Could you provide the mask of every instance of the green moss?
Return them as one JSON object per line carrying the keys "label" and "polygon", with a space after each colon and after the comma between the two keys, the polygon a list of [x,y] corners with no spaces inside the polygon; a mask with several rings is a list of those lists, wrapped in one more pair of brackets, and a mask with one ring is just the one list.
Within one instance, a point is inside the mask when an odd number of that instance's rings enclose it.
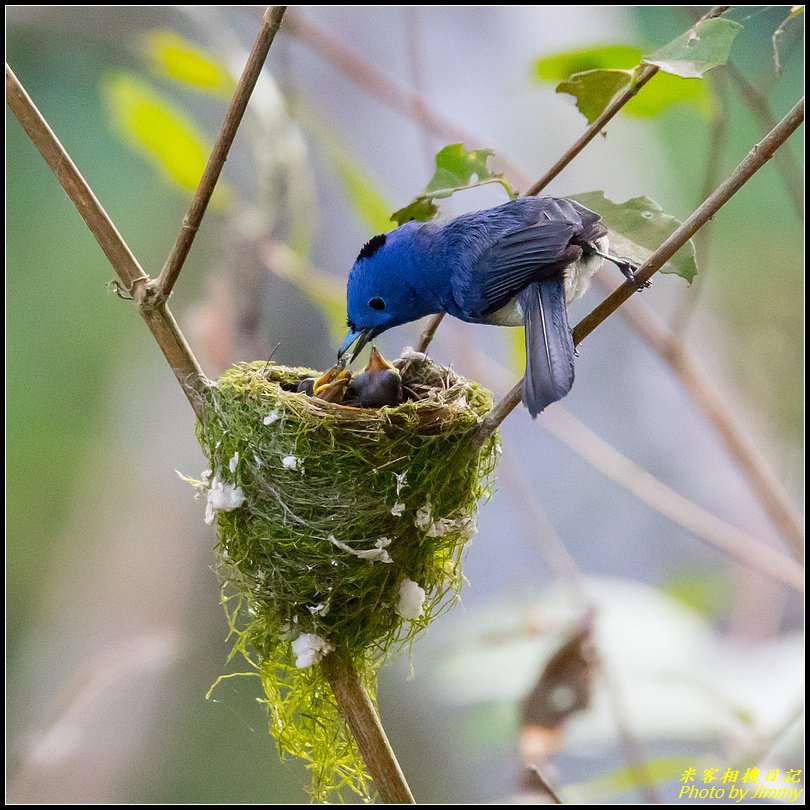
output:
{"label": "green moss", "polygon": [[[470,441],[493,402],[489,391],[425,360],[398,360],[405,386],[416,398],[396,407],[376,410],[344,407],[294,392],[299,381],[315,372],[260,362],[241,364],[227,371],[210,390],[204,423],[199,427],[199,440],[218,479],[242,488],[244,505],[218,515],[220,566],[230,624],[237,637],[236,649],[254,662],[264,687],[272,731],[282,752],[305,758],[312,771],[312,799],[323,801],[335,790],[345,786],[368,799],[369,779],[319,666],[297,669],[290,643],[302,633],[314,633],[348,654],[372,696],[375,692],[375,670],[391,650],[408,643],[454,600],[461,587],[461,555],[473,532],[478,501],[486,495],[499,448],[496,436],[476,451]],[[399,587],[407,577],[426,590],[425,610],[420,618],[407,622],[396,611]],[[345,550],[346,545],[357,552],[385,547],[392,561],[369,560]]]}

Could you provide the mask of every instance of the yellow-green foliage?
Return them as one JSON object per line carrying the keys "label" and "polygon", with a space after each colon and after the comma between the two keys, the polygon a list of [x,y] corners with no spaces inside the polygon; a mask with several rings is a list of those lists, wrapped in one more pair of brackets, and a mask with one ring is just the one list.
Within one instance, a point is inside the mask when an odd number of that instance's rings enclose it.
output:
{"label": "yellow-green foliage", "polygon": [[[346,785],[367,798],[369,785],[362,764],[320,667],[296,668],[290,643],[302,633],[314,633],[348,654],[373,696],[376,667],[393,647],[412,640],[457,594],[461,585],[460,559],[467,540],[474,534],[477,503],[486,493],[497,454],[497,437],[476,451],[470,443],[482,416],[493,406],[490,393],[426,359],[397,360],[406,388],[416,398],[396,407],[377,410],[344,407],[294,392],[299,380],[315,372],[260,362],[241,364],[226,372],[211,390],[199,438],[215,476],[242,489],[246,500],[241,507],[218,515],[221,570],[239,651],[257,654],[272,730],[282,751],[306,758],[312,771],[312,798],[322,801],[332,790]],[[426,590],[425,610],[420,618],[407,622],[396,611],[399,586],[408,577]],[[392,562],[370,560],[344,550],[372,551],[381,537]]]}

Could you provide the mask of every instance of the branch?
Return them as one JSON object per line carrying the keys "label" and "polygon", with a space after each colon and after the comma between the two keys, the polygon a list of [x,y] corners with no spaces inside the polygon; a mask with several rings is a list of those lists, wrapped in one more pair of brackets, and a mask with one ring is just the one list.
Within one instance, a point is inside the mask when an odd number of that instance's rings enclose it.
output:
{"label": "branch", "polygon": [[[545,174],[526,191],[526,195],[537,195],[564,170],[581,151],[601,132],[606,124],[633,98],[639,90],[654,77],[659,70],[657,66],[644,64],[638,72],[635,83],[610,102],[602,112],[576,141]],[[731,6],[718,6],[713,8],[701,18],[701,21],[715,18],[721,16]]]}
{"label": "branch", "polygon": [[170,295],[191,248],[224,165],[251,96],[287,7],[283,6],[270,6],[264,13],[261,26],[226,114],[225,119],[198,186],[184,219],[175,245],[157,279],[150,285],[157,300],[165,300]]}
{"label": "branch", "polygon": [[[630,298],[639,286],[649,280],[702,226],[706,224],[735,193],[773,156],[776,151],[801,124],[804,119],[804,97],[759,144],[755,145],[739,166],[648,259],[637,271],[634,282],[627,282],[617,289],[578,324],[573,331],[574,342],[577,346],[626,301]],[[481,445],[521,401],[522,380],[501,400],[483,421],[474,441]]]}
{"label": "branch", "polygon": [[6,64],[6,93],[8,106],[57,178],[121,280],[123,290],[137,302],[140,312],[199,419],[203,413],[201,392],[205,385],[205,376],[173,317],[164,303],[156,305],[148,300],[146,283],[149,279],[81,174],[9,66]]}
{"label": "branch", "polygon": [[341,713],[347,721],[381,797],[386,804],[414,804],[415,801],[388,740],[375,708],[360,682],[358,675],[349,659],[338,650],[324,657],[321,665],[328,679]]}

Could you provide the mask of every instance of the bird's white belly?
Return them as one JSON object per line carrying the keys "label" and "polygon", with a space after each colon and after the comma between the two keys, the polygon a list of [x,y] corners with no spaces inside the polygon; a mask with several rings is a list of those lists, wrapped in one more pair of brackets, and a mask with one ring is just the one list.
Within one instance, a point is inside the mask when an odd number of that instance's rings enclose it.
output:
{"label": "bird's white belly", "polygon": [[[604,257],[594,254],[583,255],[580,260],[570,265],[564,272],[564,279],[566,298],[566,303],[569,304],[580,297],[586,292],[590,285],[592,277],[601,267],[604,261]],[[606,236],[597,241],[597,248],[600,253],[604,254],[608,253],[609,243],[608,237]]]}

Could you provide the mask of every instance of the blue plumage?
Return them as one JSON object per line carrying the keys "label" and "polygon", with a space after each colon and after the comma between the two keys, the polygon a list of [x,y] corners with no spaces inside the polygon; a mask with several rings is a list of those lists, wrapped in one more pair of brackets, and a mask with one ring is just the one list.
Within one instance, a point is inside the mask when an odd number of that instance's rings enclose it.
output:
{"label": "blue plumage", "polygon": [[548,197],[518,199],[490,209],[469,213],[447,222],[408,223],[387,234],[373,237],[362,249],[350,273],[347,288],[347,311],[350,331],[339,352],[339,358],[356,342],[355,355],[367,341],[389,328],[442,311],[467,322],[526,326],[527,367],[523,385],[523,400],[533,417],[568,393],[574,381],[574,348],[565,304],[582,294],[607,255],[607,231],[597,214],[572,201]]}

